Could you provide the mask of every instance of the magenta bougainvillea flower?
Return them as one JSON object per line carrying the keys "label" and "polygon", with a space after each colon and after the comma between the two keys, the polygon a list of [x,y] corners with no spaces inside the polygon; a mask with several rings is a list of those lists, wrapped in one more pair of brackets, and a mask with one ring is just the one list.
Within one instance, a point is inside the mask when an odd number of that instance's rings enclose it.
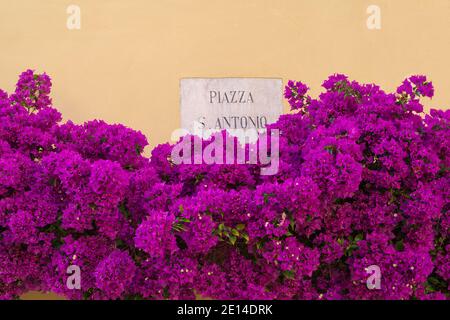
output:
{"label": "magenta bougainvillea flower", "polygon": [[[171,159],[172,144],[156,146],[150,158],[141,155],[147,142],[143,134],[119,124],[111,125],[97,119],[80,125],[70,122],[62,123],[60,113],[52,107],[50,96],[51,82],[49,76],[28,70],[21,75],[14,93],[10,94],[0,90],[0,299],[13,299],[30,290],[52,291],[72,299],[194,299],[197,295],[219,299],[448,299],[450,271],[449,251],[450,167],[450,111],[432,110],[425,115],[421,99],[434,96],[433,84],[422,75],[407,78],[394,93],[387,93],[374,84],[360,84],[342,75],[332,75],[322,84],[325,90],[316,100],[308,95],[308,87],[301,82],[289,81],[284,94],[293,110],[267,128],[280,130],[278,174],[270,176],[259,175],[260,164],[175,164]],[[80,289],[67,286],[69,266],[79,266],[81,283]],[[374,266],[380,269],[380,287],[367,287],[368,269]]]}

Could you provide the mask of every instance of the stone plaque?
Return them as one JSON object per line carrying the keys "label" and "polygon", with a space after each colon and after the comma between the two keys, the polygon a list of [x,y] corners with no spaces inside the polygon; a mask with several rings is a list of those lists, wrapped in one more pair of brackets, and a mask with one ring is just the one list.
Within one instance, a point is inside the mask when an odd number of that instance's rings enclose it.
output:
{"label": "stone plaque", "polygon": [[216,131],[225,129],[232,133],[237,130],[264,130],[267,124],[275,122],[282,113],[283,109],[282,102],[282,80],[273,78],[184,78],[180,82],[181,127],[191,133],[200,135],[206,130]]}

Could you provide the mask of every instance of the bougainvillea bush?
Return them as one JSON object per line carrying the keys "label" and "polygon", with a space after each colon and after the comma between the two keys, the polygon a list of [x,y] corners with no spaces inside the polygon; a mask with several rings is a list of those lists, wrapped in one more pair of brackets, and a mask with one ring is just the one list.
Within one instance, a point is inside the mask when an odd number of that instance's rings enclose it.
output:
{"label": "bougainvillea bush", "polygon": [[[424,115],[421,99],[433,97],[433,85],[423,76],[413,76],[405,80],[395,93],[387,93],[375,85],[352,82],[342,75],[332,75],[323,84],[325,91],[316,99],[309,97],[304,83],[289,81],[285,95],[294,111],[281,117],[269,130],[280,129],[280,166],[277,175],[261,176],[258,164],[248,165],[175,165],[171,159],[172,144],[163,144],[153,149],[150,159],[141,155],[147,143],[145,135],[119,124],[111,125],[97,119],[80,125],[70,122],[62,123],[60,113],[52,107],[50,95],[51,82],[49,76],[28,70],[21,75],[14,93],[8,94],[0,90],[0,298],[16,298],[30,290],[51,291],[73,299],[193,299],[200,296],[218,299],[448,299],[450,264],[449,258],[450,136],[450,111],[434,110]],[[374,265],[381,269],[381,287],[370,290],[367,286],[367,268]],[[70,289],[67,285],[69,267],[74,265],[81,269],[81,289]]]}

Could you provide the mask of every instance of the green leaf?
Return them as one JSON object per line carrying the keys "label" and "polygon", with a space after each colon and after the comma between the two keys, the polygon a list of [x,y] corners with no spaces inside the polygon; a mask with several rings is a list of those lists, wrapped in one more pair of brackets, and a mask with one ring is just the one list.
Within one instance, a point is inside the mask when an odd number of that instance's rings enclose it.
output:
{"label": "green leaf", "polygon": [[348,256],[351,256],[353,252],[354,251],[360,248],[359,247],[359,246],[355,244],[353,244],[349,245],[346,249],[346,252],[344,253]]}
{"label": "green leaf", "polygon": [[140,155],[142,153],[143,149],[140,145],[136,144],[135,147],[135,151],[137,155]]}
{"label": "green leaf", "polygon": [[173,230],[178,232],[185,231],[185,228],[183,224],[181,223],[176,223],[174,224],[173,224],[172,228]]}
{"label": "green leaf", "polygon": [[[126,207],[125,203],[122,202],[119,206],[119,210],[121,213],[127,220],[130,219],[131,214],[130,213],[128,209]],[[93,210],[95,210],[95,206],[91,208],[93,208]]]}
{"label": "green leaf", "polygon": [[403,240],[398,240],[400,241],[397,241],[395,245],[395,249],[398,251],[404,251],[404,245]]}
{"label": "green leaf", "polygon": [[324,150],[328,152],[328,153],[332,155],[336,154],[337,150],[336,146],[332,145],[328,145],[324,147]]}
{"label": "green leaf", "polygon": [[295,221],[292,219],[290,222],[289,227],[292,229],[290,230],[295,230]]}
{"label": "green leaf", "polygon": [[92,294],[94,293],[94,289],[93,288],[89,288],[88,290],[83,293],[83,299],[85,300],[89,299]]}
{"label": "green leaf", "polygon": [[276,195],[273,193],[264,193],[263,195],[264,199],[264,203],[267,204],[270,197],[274,197]]}
{"label": "green leaf", "polygon": [[295,272],[291,270],[284,270],[286,271],[282,271],[284,272],[282,273],[285,278],[290,279],[294,279],[295,277]]}
{"label": "green leaf", "polygon": [[241,231],[245,229],[245,225],[243,224],[238,224],[236,227],[237,230]]}
{"label": "green leaf", "polygon": [[121,239],[120,240],[119,238],[115,240],[116,249],[117,248],[122,249],[126,248],[126,246],[125,242]]}
{"label": "green leaf", "polygon": [[163,296],[166,300],[167,299],[171,296],[170,295],[168,287],[165,287],[163,290]]}

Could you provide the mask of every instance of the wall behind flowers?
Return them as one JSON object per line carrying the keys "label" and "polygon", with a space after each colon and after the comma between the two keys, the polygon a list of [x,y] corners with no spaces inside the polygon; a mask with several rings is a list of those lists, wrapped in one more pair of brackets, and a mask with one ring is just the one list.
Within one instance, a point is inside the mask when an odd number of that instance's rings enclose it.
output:
{"label": "wall behind flowers", "polygon": [[[429,107],[444,108],[450,105],[450,77],[448,77],[450,49],[450,0],[245,0],[94,0],[18,0],[14,1],[0,0],[0,87],[11,92],[19,73],[28,68],[44,71],[53,77],[53,102],[66,118],[79,122],[98,117],[109,122],[119,122],[144,132],[149,139],[151,146],[169,140],[171,132],[179,126],[179,79],[185,77],[276,77],[300,80],[311,86],[313,96],[319,92],[321,81],[334,72],[344,73],[361,82],[374,82],[391,91],[407,76],[413,74],[426,74],[434,83],[436,96],[427,103]],[[67,29],[68,5],[77,5],[81,11],[81,29]],[[366,22],[370,15],[366,10],[371,4],[380,7],[381,22],[380,29],[369,29]]]}
{"label": "wall behind flowers", "polygon": [[[179,126],[179,79],[183,77],[217,77],[228,76],[293,78],[309,84],[314,94],[318,94],[321,81],[334,72],[347,73],[352,79],[377,83],[390,90],[394,89],[405,76],[416,73],[427,75],[435,85],[436,95],[428,106],[437,107],[448,106],[450,99],[450,80],[448,76],[450,49],[450,1],[446,0],[256,0],[130,0],[40,0],[0,0],[0,88],[11,90],[20,72],[27,68],[45,71],[52,76],[54,84],[53,95],[55,104],[62,112],[64,117],[79,122],[94,118],[101,118],[111,122],[120,122],[143,131],[148,137],[152,145],[169,140],[171,131]],[[81,11],[81,30],[69,30],[65,24],[70,15],[66,11],[70,4],[78,5]],[[372,4],[379,6],[381,17],[381,29],[368,29],[366,22],[370,15],[365,11]]]}

